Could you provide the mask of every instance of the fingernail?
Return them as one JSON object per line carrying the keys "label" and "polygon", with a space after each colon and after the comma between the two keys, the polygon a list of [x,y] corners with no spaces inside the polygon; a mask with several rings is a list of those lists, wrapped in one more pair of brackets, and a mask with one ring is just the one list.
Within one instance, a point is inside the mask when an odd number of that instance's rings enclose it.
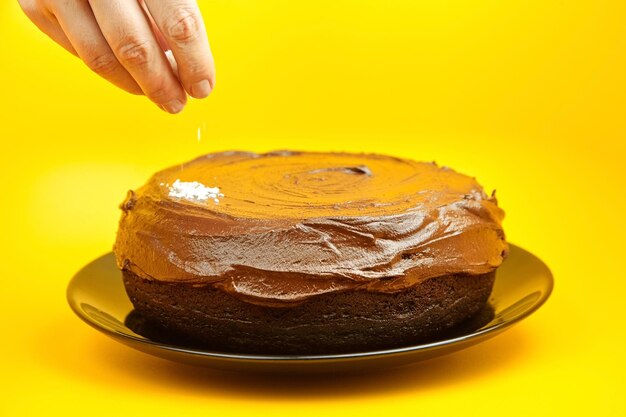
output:
{"label": "fingernail", "polygon": [[201,99],[206,97],[210,94],[211,90],[211,88],[210,84],[208,80],[203,80],[196,83],[191,86],[191,90],[190,92],[193,97]]}
{"label": "fingernail", "polygon": [[176,114],[183,110],[184,106],[184,105],[180,100],[176,99],[174,99],[169,102],[164,104],[162,107],[168,112],[172,114]]}

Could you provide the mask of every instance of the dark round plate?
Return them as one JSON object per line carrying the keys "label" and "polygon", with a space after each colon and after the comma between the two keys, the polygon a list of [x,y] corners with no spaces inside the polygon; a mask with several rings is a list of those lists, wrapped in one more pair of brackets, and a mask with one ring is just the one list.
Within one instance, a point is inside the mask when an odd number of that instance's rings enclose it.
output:
{"label": "dark round plate", "polygon": [[286,356],[243,354],[211,351],[177,344],[140,325],[142,320],[137,317],[124,289],[121,272],[117,269],[113,253],[109,253],[91,262],[75,275],[68,287],[67,296],[70,306],[79,317],[94,328],[123,343],[144,352],[167,359],[190,364],[230,370],[274,372],[326,372],[351,371],[405,365],[460,350],[492,337],[528,316],[540,307],[548,299],[553,287],[552,274],[546,265],[534,255],[511,244],[509,257],[497,271],[495,283],[489,304],[484,311],[434,340],[410,346],[385,350],[332,355]]}

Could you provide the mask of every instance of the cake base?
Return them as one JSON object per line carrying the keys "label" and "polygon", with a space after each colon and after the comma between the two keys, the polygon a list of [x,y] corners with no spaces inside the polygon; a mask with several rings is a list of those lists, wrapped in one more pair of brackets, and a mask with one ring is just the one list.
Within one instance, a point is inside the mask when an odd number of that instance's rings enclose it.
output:
{"label": "cake base", "polygon": [[393,294],[353,291],[322,294],[293,307],[266,307],[244,302],[212,286],[197,287],[183,283],[170,283],[144,279],[124,269],[124,285],[135,310],[153,326],[157,326],[182,343],[214,350],[234,353],[311,355],[345,353],[385,349],[414,344],[442,333],[482,310],[488,300],[495,278],[495,271],[481,275],[449,275],[429,279],[415,286]]}

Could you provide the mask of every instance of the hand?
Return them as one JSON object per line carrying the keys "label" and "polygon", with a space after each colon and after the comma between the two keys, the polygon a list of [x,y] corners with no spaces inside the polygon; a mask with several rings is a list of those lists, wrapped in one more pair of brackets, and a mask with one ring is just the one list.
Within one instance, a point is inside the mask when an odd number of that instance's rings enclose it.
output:
{"label": "hand", "polygon": [[[83,60],[89,68],[117,86],[133,94],[144,94],[161,108],[171,113],[178,113],[185,107],[187,94],[198,99],[209,95],[215,83],[214,63],[201,14],[195,0],[18,0],[25,13],[41,30],[66,49]],[[167,58],[173,56],[175,62]]]}

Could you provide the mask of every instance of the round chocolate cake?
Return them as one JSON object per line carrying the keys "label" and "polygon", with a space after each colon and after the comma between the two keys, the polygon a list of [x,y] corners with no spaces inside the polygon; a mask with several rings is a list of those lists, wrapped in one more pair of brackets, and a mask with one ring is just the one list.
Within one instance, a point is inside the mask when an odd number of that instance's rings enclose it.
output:
{"label": "round chocolate cake", "polygon": [[275,354],[319,354],[365,351],[411,344],[433,336],[478,313],[488,301],[496,270],[506,256],[507,246],[501,224],[503,213],[493,196],[488,196],[474,179],[433,163],[425,163],[374,154],[283,152],[260,153],[226,152],[206,155],[157,173],[140,189],[127,193],[114,250],[123,275],[125,287],[136,311],[147,320],[185,342],[220,351]]}

